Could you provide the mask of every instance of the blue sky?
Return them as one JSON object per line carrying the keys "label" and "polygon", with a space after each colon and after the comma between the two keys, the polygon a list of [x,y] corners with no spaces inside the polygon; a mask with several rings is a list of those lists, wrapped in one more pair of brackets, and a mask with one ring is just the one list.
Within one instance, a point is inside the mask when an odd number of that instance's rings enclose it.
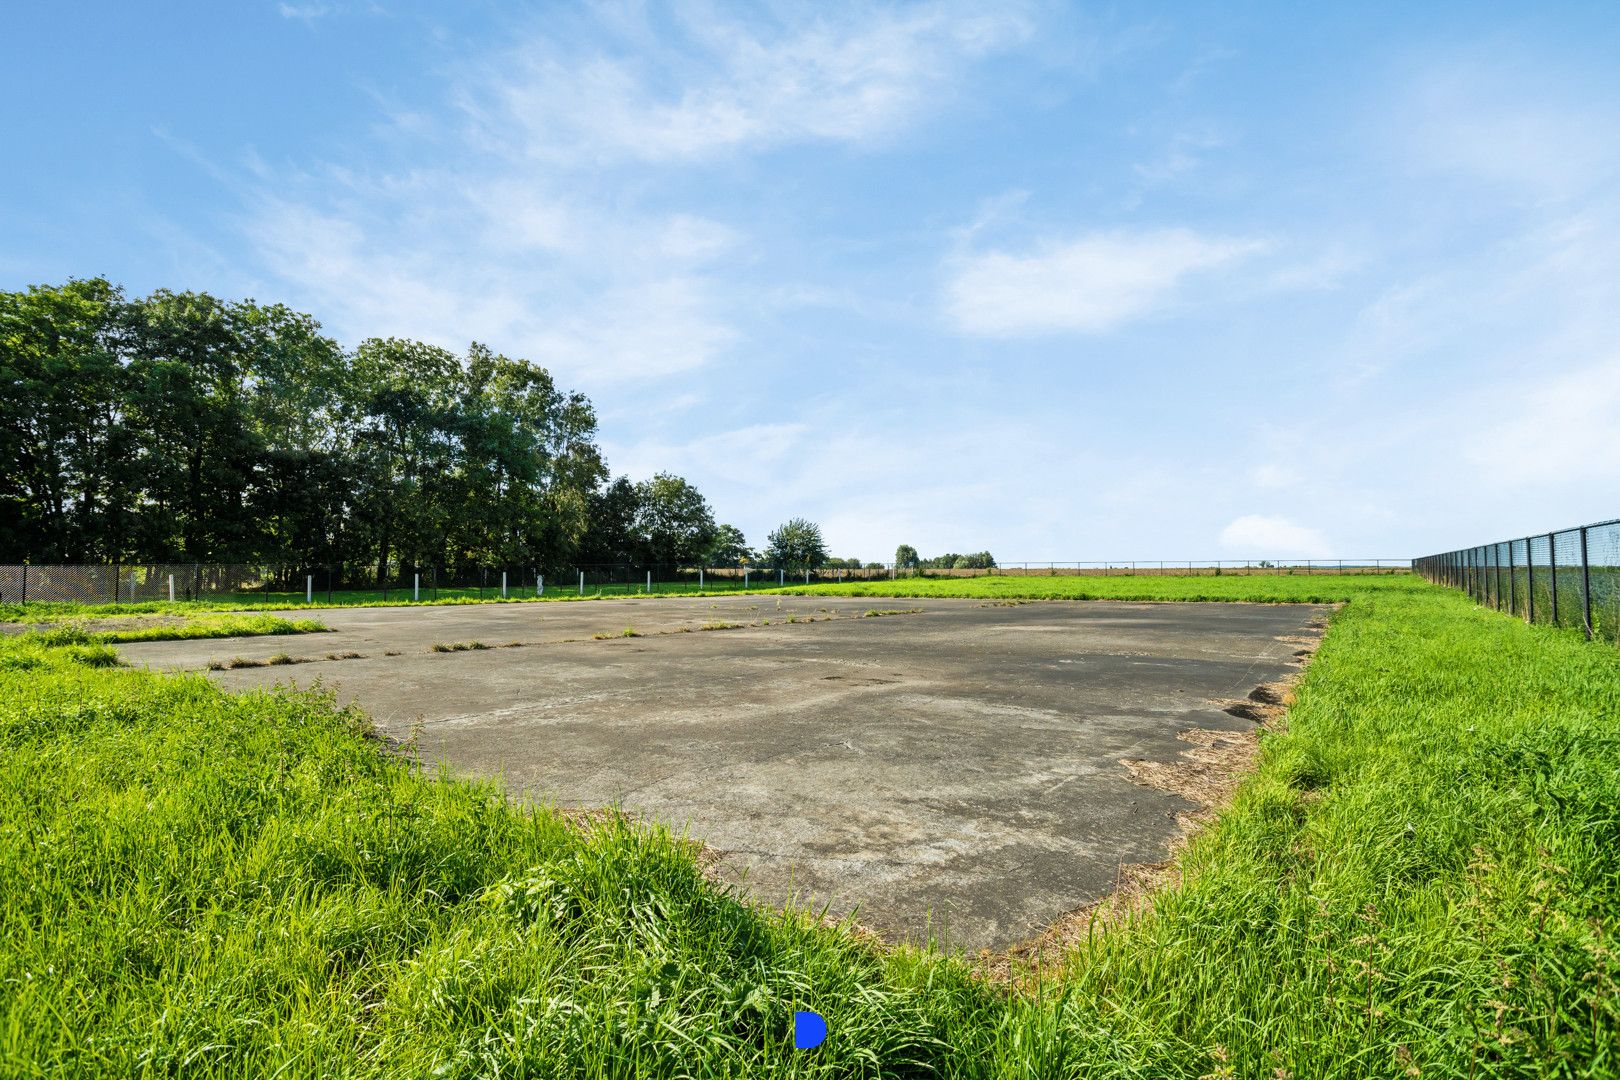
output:
{"label": "blue sky", "polygon": [[1031,560],[1404,556],[1617,515],[1620,499],[1620,10],[1611,5],[1024,5],[419,4],[308,2],[11,6],[0,66],[0,288],[103,274],[139,293],[161,286],[292,303],[350,345],[369,335],[413,336],[462,350],[470,339],[541,363],[596,402],[609,464],[638,478],[662,469],[686,475],[754,542],[790,514],[819,520],[836,554],[887,559],[897,543]]}

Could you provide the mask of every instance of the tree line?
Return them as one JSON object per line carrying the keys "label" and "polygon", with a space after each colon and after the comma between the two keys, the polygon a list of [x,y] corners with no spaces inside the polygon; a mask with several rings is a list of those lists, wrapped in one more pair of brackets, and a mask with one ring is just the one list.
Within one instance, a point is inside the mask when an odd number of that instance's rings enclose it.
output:
{"label": "tree line", "polygon": [[757,557],[739,530],[718,520],[694,485],[667,472],[638,483],[611,476],[596,441],[595,411],[585,395],[560,389],[544,367],[472,344],[463,355],[405,338],[369,338],[350,351],[325,334],[316,319],[278,304],[220,300],[206,293],[159,290],[136,299],[103,278],[0,293],[0,450],[9,466],[0,477],[0,562],[261,562],[330,567],[356,577],[414,565],[461,569],[510,564],[554,571],[582,564],[734,564],[746,558],[820,567],[830,563],[815,525],[797,518],[776,531]]}
{"label": "tree line", "polygon": [[920,558],[917,549],[908,544],[900,544],[896,551],[894,565],[899,570],[960,569],[993,569],[998,565],[989,550],[969,554],[947,553],[931,558]]}

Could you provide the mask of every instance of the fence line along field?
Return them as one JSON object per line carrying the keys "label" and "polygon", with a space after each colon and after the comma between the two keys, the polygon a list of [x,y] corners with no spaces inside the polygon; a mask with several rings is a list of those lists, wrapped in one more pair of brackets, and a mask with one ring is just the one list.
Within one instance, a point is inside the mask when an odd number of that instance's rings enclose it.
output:
{"label": "fence line along field", "polygon": [[1406,560],[1381,559],[1281,562],[1257,560],[1008,563],[983,567],[912,570],[881,564],[850,566],[588,564],[550,571],[530,564],[448,568],[395,562],[383,569],[353,565],[153,563],[0,565],[0,603],[52,602],[126,604],[190,600],[252,605],[456,602],[472,599],[523,599],[721,592],[796,585],[923,578],[1064,576],[1289,576],[1323,574],[1390,574],[1407,572]]}

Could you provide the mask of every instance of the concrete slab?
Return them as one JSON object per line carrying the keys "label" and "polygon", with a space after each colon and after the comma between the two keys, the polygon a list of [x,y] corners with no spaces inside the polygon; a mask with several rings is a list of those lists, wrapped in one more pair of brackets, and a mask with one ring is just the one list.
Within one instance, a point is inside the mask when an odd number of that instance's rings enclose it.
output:
{"label": "concrete slab", "polygon": [[[1176,736],[1191,727],[1245,730],[1253,725],[1222,712],[1219,704],[1293,671],[1299,636],[1326,614],[1313,606],[1042,601],[1009,606],[974,600],[734,597],[320,611],[335,633],[300,637],[145,643],[120,647],[127,661],[183,670],[239,656],[362,654],[365,658],[212,672],[224,687],[321,683],[361,706],[395,739],[417,736],[423,757],[465,775],[499,776],[514,795],[568,807],[618,805],[689,831],[723,854],[720,871],[764,903],[823,902],[887,935],[917,939],[931,932],[961,948],[999,947],[1030,936],[1059,915],[1107,893],[1121,863],[1163,859],[1186,801],[1131,782],[1120,760],[1174,761],[1188,746]],[[524,646],[438,654],[432,644],[470,640]],[[714,622],[747,623],[741,630],[698,631]],[[630,627],[647,636],[592,639]],[[871,608],[913,613],[863,618]]]}

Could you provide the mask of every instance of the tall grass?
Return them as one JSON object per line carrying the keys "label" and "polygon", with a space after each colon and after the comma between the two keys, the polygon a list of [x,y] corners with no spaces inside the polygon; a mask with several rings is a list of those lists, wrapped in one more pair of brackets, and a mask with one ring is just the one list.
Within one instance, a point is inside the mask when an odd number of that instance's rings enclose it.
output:
{"label": "tall grass", "polygon": [[[1620,657],[1571,633],[1526,626],[1435,587],[1374,582],[1351,593],[1296,695],[1287,730],[1266,740],[1258,773],[1181,859],[1182,877],[1140,913],[1073,946],[1059,972],[1014,991],[979,979],[964,958],[877,947],[802,915],[759,914],[704,880],[690,847],[666,832],[609,818],[587,829],[507,804],[495,787],[427,776],[366,736],[363,717],[308,694],[225,694],[202,678],[96,668],[99,645],[0,644],[0,1075],[561,1076],[1611,1076],[1620,1071],[1614,927],[1620,895]],[[829,1017],[829,1042],[813,1052],[791,1050],[791,1012],[810,1007]]]}

